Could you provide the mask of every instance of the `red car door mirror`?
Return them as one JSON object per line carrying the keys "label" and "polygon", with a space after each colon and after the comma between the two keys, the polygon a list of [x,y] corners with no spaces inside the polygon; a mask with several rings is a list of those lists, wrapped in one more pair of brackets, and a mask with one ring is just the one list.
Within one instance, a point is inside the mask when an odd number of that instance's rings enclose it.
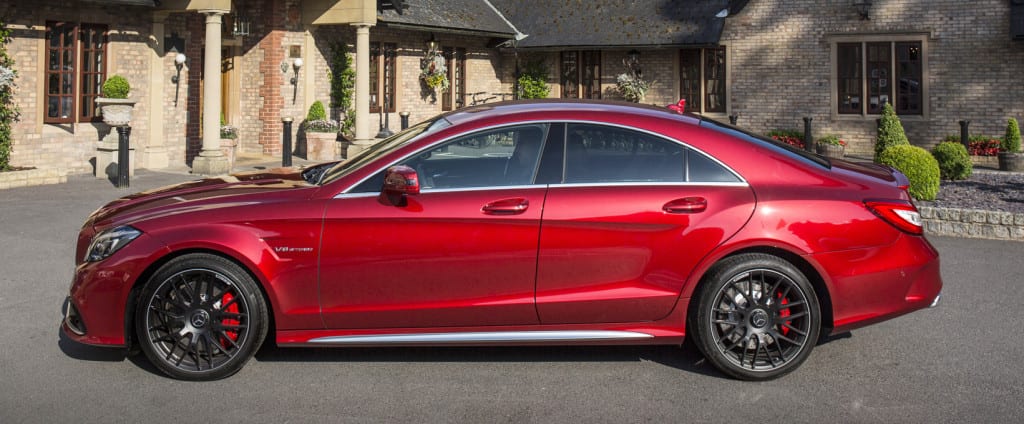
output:
{"label": "red car door mirror", "polygon": [[420,190],[419,178],[417,173],[413,168],[403,165],[389,167],[386,171],[382,190],[384,194],[393,195],[414,195],[419,194]]}

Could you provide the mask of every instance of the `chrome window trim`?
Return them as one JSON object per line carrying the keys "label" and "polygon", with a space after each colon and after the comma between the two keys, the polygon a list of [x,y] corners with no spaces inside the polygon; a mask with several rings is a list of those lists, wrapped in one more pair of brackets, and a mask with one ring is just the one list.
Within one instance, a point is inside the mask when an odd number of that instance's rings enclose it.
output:
{"label": "chrome window trim", "polygon": [[[546,184],[535,184],[533,185],[521,185],[499,186],[474,187],[464,188],[422,189],[420,194],[442,193],[462,192],[483,191],[519,190],[528,189],[548,188]],[[349,198],[378,197],[379,192],[371,193],[341,193],[335,196],[334,199]]]}
{"label": "chrome window trim", "polygon": [[352,345],[365,344],[404,344],[413,343],[436,344],[485,343],[542,342],[576,341],[585,340],[621,340],[654,338],[651,334],[629,331],[577,330],[567,331],[512,331],[445,333],[376,334],[345,336],[329,336],[310,339],[307,343],[318,344]]}
{"label": "chrome window trim", "polygon": [[[499,128],[534,124],[538,123],[552,125],[560,123],[569,124],[589,124],[613,127],[644,133],[673,143],[679,144],[691,150],[704,156],[725,169],[737,178],[744,186],[748,185],[747,181],[738,173],[731,168],[714,157],[684,141],[676,140],[656,132],[625,125],[589,120],[570,120],[561,119],[557,120],[537,120],[519,121],[498,127],[491,127],[476,132],[486,131]],[[351,185],[344,191],[335,196],[335,198],[349,194],[348,190],[355,188],[384,170],[417,155],[434,146],[446,143],[457,138],[468,134],[462,133],[438,141],[415,151],[375,170],[362,179]],[[717,183],[685,182],[673,182],[668,184],[709,185],[714,185]],[[485,187],[467,188],[469,190],[492,189],[496,186],[483,186]],[[558,183],[551,186],[569,186],[571,185]],[[620,183],[602,183],[602,185],[622,184]],[[424,132],[418,139],[430,133]],[[641,185],[650,185],[654,183],[644,183]]]}
{"label": "chrome window trim", "polygon": [[593,182],[591,183],[576,183],[554,184],[550,185],[551,189],[562,187],[626,187],[667,186],[690,187],[749,187],[749,184],[745,182],[711,182],[707,183],[699,182],[626,182],[613,183]]}

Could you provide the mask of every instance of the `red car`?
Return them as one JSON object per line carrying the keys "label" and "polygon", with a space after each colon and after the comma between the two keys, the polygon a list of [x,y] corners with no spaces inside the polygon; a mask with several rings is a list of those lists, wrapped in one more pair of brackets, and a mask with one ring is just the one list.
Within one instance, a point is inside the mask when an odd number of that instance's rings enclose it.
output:
{"label": "red car", "polygon": [[937,253],[922,234],[921,220],[907,193],[907,177],[887,167],[822,158],[708,119],[657,108],[623,104],[555,101],[506,103],[466,108],[426,121],[379,143],[346,162],[323,164],[300,172],[286,169],[200,180],[125,197],[100,208],[87,219],[78,238],[76,270],[62,327],[70,339],[94,345],[139,347],[158,368],[177,379],[220,379],[238,371],[270,334],[280,346],[620,344],[679,344],[689,335],[709,361],[730,377],[753,380],[772,379],[798,368],[822,336],[863,326],[936,304],[942,287]]}

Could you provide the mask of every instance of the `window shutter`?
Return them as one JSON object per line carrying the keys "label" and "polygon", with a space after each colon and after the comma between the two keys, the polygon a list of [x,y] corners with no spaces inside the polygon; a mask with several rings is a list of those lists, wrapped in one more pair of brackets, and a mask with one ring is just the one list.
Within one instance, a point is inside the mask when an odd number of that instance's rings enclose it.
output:
{"label": "window shutter", "polygon": [[1024,0],[1011,0],[1011,8],[1010,17],[1011,21],[1010,26],[1010,35],[1013,40],[1024,40]]}

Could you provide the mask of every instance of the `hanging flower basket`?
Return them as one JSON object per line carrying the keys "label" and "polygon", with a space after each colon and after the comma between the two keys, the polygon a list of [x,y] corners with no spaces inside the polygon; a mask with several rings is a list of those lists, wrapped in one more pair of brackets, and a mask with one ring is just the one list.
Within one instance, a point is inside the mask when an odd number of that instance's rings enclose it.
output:
{"label": "hanging flower basket", "polygon": [[435,91],[445,91],[449,86],[449,81],[447,77],[447,69],[444,57],[439,53],[435,51],[429,51],[421,61],[421,73],[420,77],[428,87]]}

